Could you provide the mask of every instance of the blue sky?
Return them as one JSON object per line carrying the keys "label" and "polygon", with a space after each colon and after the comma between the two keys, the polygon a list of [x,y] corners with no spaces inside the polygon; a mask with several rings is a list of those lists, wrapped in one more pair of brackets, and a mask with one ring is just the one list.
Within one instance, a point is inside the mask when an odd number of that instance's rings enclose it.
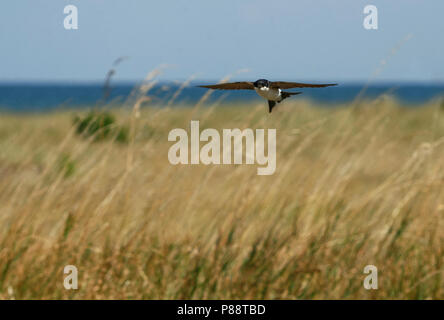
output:
{"label": "blue sky", "polygon": [[[220,79],[241,69],[250,70],[231,79],[254,79],[261,78],[304,81],[401,81],[444,82],[444,18],[444,0],[365,1],[357,0],[300,0],[296,1],[230,0],[219,1],[199,0],[177,1],[107,0],[16,0],[2,2],[0,6],[0,81],[102,81],[113,61],[119,56],[129,56],[118,67],[115,81],[140,80],[151,70],[162,64],[170,65],[161,76],[162,80],[184,80],[195,74],[197,80]],[[368,3],[378,7],[379,30],[367,30],[363,28],[364,8]],[[64,5],[75,4],[78,8],[79,30],[64,30]]]}

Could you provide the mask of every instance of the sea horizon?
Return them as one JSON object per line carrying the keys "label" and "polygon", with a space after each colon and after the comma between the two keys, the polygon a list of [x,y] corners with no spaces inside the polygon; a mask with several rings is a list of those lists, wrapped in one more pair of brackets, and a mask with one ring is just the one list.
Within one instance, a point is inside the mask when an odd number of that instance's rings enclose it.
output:
{"label": "sea horizon", "polygon": [[[109,95],[104,99],[105,86],[103,81],[0,81],[0,110],[11,112],[43,112],[66,108],[81,108],[94,106],[98,103],[111,102],[115,104],[123,103],[131,92],[142,81],[113,81],[108,88]],[[403,104],[408,106],[424,104],[435,99],[444,98],[444,82],[432,82],[384,81],[368,83],[361,81],[338,82],[338,86],[326,88],[304,88],[298,98],[307,99],[315,103],[330,105],[345,104],[354,101],[359,95],[359,99],[373,99],[383,96],[389,96]],[[183,83],[175,81],[164,81],[156,83],[147,94],[152,98],[152,104],[159,105],[167,104],[180,89],[180,93],[174,98],[174,105],[191,105],[198,102],[208,90],[195,86],[203,84],[215,83],[219,81],[204,80],[202,81],[194,81],[181,89]],[[211,103],[257,102],[262,100],[253,91],[245,90],[238,91],[214,91],[206,102]],[[299,91],[295,89],[291,91]]]}

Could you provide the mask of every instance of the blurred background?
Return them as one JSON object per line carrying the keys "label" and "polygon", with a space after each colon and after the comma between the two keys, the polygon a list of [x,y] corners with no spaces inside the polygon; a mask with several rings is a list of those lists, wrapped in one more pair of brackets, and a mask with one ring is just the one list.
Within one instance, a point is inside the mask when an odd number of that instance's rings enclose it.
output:
{"label": "blurred background", "polygon": [[[175,102],[196,103],[206,91],[192,85],[225,80],[254,80],[258,79],[327,82],[337,82],[341,86],[319,90],[304,90],[304,97],[323,103],[343,103],[353,100],[360,93],[370,98],[385,94],[393,95],[405,104],[424,103],[441,95],[444,87],[444,68],[442,62],[444,23],[441,17],[444,7],[443,1],[406,0],[401,2],[346,0],[340,2],[327,0],[317,1],[233,1],[213,2],[198,0],[185,2],[175,1],[64,1],[22,0],[2,3],[0,13],[0,108],[11,110],[45,110],[70,106],[90,105],[103,97],[106,76],[110,69],[114,68],[107,98],[116,101],[124,99],[135,85],[144,79],[147,73],[162,66],[162,71],[150,93],[155,103],[162,104],[170,100],[182,85],[182,90],[175,98]],[[378,30],[364,29],[364,7],[370,4],[378,8]],[[252,92],[214,93],[209,99],[217,100],[222,98],[226,101],[260,99]],[[75,5],[78,10],[78,30],[65,30],[64,25],[66,5]]]}

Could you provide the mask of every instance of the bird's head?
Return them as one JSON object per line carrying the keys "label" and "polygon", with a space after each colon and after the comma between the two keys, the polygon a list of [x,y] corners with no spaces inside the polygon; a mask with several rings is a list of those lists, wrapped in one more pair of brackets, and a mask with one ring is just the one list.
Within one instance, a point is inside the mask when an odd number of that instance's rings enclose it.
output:
{"label": "bird's head", "polygon": [[254,87],[259,89],[264,88],[269,88],[269,81],[265,79],[260,79],[258,80],[253,83]]}

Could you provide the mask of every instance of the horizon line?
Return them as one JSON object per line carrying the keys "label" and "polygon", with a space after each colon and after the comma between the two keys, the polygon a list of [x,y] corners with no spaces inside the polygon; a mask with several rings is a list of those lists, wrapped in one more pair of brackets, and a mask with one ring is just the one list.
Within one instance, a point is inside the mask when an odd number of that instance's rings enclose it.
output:
{"label": "horizon line", "polygon": [[[104,79],[100,80],[45,80],[21,79],[0,79],[0,85],[104,85],[105,81]],[[358,80],[353,80],[335,81],[339,86],[344,85],[367,85],[369,86],[380,85],[444,85],[444,79],[434,80],[382,80],[374,81],[362,80],[356,79]],[[142,80],[126,79],[124,80],[119,80],[111,81],[111,85],[135,85],[144,81]],[[180,85],[188,80],[175,80],[165,79],[163,80],[158,80],[155,86],[166,84],[171,85]],[[200,81],[192,80],[187,88],[191,87],[195,84],[219,83],[221,80],[213,80],[203,79]],[[328,82],[332,82],[329,80],[322,80],[318,81],[312,80],[301,80],[301,82],[311,82],[315,83]],[[232,80],[236,82],[240,80]]]}

